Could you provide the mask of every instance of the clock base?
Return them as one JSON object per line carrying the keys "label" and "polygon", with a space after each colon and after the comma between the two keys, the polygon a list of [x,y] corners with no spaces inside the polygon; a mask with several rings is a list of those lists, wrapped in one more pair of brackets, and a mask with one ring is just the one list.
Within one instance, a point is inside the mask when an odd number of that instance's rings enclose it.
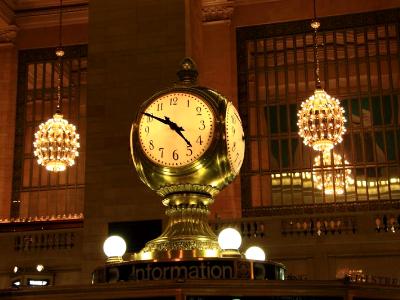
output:
{"label": "clock base", "polygon": [[217,237],[208,224],[209,209],[208,204],[214,202],[210,196],[203,194],[187,193],[179,194],[169,195],[163,202],[167,207],[166,214],[169,218],[167,226],[165,230],[160,237],[148,242],[145,246],[139,253],[134,255],[133,260],[166,259],[198,258],[213,257],[219,257],[221,252],[217,239]]}

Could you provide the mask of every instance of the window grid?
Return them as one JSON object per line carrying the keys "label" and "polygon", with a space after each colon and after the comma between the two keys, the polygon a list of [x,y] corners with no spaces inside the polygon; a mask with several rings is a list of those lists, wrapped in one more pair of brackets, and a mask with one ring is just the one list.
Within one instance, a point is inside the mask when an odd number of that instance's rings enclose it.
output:
{"label": "window grid", "polygon": [[324,46],[320,50],[322,84],[326,91],[340,100],[346,111],[347,132],[342,143],[333,149],[351,163],[341,168],[351,168],[354,184],[347,186],[343,195],[327,195],[314,187],[312,165],[316,153],[303,144],[297,133],[297,112],[301,102],[310,96],[314,89],[314,69],[312,32],[308,29],[309,21],[241,28],[237,31],[238,55],[239,108],[245,126],[247,141],[245,161],[242,170],[242,205],[245,210],[275,206],[329,204],[363,201],[399,200],[400,193],[399,142],[400,138],[399,119],[399,50],[398,10],[323,19],[319,40]]}

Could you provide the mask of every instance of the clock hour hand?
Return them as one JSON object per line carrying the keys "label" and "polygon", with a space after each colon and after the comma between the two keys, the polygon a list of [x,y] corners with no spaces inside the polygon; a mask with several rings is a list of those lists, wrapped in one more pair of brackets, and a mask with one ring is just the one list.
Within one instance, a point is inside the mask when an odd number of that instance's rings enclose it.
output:
{"label": "clock hour hand", "polygon": [[149,113],[143,112],[143,114],[154,119],[159,121],[167,125],[185,140],[186,143],[191,147],[192,145],[182,133],[184,130],[183,128],[178,126],[175,122],[172,122],[169,118],[169,117],[164,116],[164,119]]}

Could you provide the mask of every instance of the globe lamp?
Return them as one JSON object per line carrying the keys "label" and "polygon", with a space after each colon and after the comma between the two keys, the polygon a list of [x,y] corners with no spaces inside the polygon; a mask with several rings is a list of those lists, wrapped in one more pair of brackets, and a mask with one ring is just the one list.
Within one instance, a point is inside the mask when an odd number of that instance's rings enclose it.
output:
{"label": "globe lamp", "polygon": [[266,255],[263,249],[257,246],[251,246],[246,250],[245,255],[246,259],[252,260],[265,261],[266,257]]}
{"label": "globe lamp", "polygon": [[108,258],[106,263],[116,263],[121,262],[123,261],[122,256],[125,254],[126,250],[126,243],[123,238],[119,236],[113,235],[115,236],[111,236],[106,239],[103,245],[103,250],[105,254]]}
{"label": "globe lamp", "polygon": [[240,234],[236,229],[232,228],[224,228],[220,233],[218,237],[218,241],[219,245],[222,250],[222,256],[225,257],[234,257],[241,256],[240,251],[239,253],[239,248],[242,242],[242,239]]}
{"label": "globe lamp", "polygon": [[38,272],[42,272],[44,270],[44,266],[42,264],[38,264],[36,267],[36,269]]}

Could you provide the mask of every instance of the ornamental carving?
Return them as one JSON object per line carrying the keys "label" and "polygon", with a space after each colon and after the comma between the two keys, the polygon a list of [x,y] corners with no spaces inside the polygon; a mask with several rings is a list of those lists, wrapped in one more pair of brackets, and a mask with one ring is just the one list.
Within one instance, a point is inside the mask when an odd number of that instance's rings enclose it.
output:
{"label": "ornamental carving", "polygon": [[168,241],[156,243],[148,243],[142,251],[146,252],[147,251],[160,251],[183,250],[191,250],[196,249],[200,250],[215,249],[219,249],[218,242],[206,240],[208,241],[194,240],[174,240],[172,241]]}
{"label": "ornamental carving", "polygon": [[202,18],[203,22],[209,22],[225,20],[230,20],[234,10],[232,1],[217,1],[213,2],[205,3],[203,7],[202,8]]}
{"label": "ornamental carving", "polygon": [[205,193],[214,196],[220,191],[214,187],[210,185],[201,185],[193,184],[187,183],[189,184],[183,184],[167,185],[162,187],[158,190],[157,191],[158,195],[165,197],[168,195],[179,192],[184,192],[189,190],[194,192]]}
{"label": "ornamental carving", "polygon": [[0,44],[10,43],[14,43],[15,40],[17,36],[18,28],[18,27],[14,25],[10,25],[4,28],[0,28]]}

